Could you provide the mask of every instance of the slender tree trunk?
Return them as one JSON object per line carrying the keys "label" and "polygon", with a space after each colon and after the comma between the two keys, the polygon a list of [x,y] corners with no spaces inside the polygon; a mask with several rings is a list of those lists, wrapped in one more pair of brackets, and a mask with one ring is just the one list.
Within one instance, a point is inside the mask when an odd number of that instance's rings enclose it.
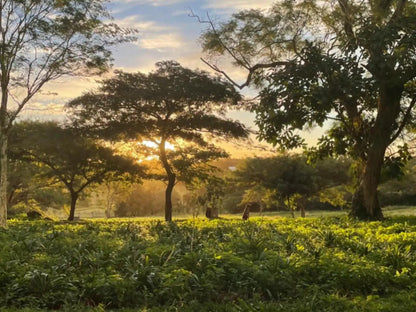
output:
{"label": "slender tree trunk", "polygon": [[106,183],[107,195],[107,205],[105,213],[107,219],[110,218],[111,214],[111,212],[113,201],[112,199],[113,195],[111,191],[111,183],[107,181]]}
{"label": "slender tree trunk", "polygon": [[7,227],[7,209],[8,205],[7,190],[7,171],[8,167],[7,146],[8,142],[7,135],[2,128],[0,136],[0,171],[1,169],[0,176],[0,227]]}
{"label": "slender tree trunk", "polygon": [[0,227],[7,227],[7,209],[8,207],[7,192],[8,162],[8,157],[7,153],[8,143],[8,121],[7,112],[8,96],[7,83],[2,80],[2,93],[1,97],[0,118]]}
{"label": "slender tree trunk", "polygon": [[301,217],[304,218],[306,217],[306,214],[304,202],[302,201],[300,204],[299,208],[300,208]]}
{"label": "slender tree trunk", "polygon": [[160,153],[159,157],[166,172],[168,180],[168,182],[165,193],[165,221],[172,221],[172,195],[173,189],[175,185],[176,180],[176,176],[173,170],[168,161],[166,153],[165,144],[166,142],[163,138],[159,146],[159,148]]}
{"label": "slender tree trunk", "polygon": [[290,197],[291,196],[287,196],[287,206],[290,212],[291,212],[292,218],[295,218],[295,213],[293,208],[291,204]]}
{"label": "slender tree trunk", "polygon": [[166,188],[165,197],[165,220],[168,221],[172,221],[172,208],[173,210],[172,201],[172,193],[175,183],[176,179],[176,175],[172,173],[168,175],[168,183]]}
{"label": "slender tree trunk", "polygon": [[72,192],[71,193],[71,202],[70,213],[68,219],[68,221],[73,221],[75,216],[75,212],[76,204],[78,197],[78,193]]}
{"label": "slender tree trunk", "polygon": [[377,190],[380,180],[381,171],[384,161],[385,152],[387,148],[391,143],[391,138],[396,126],[396,119],[400,112],[400,101],[403,88],[391,86],[383,88],[380,92],[379,110],[375,124],[371,134],[371,145],[368,151],[367,158],[365,162],[363,173],[358,187],[353,197],[352,208],[350,216],[365,220],[379,220],[383,219],[383,214],[379,204]]}

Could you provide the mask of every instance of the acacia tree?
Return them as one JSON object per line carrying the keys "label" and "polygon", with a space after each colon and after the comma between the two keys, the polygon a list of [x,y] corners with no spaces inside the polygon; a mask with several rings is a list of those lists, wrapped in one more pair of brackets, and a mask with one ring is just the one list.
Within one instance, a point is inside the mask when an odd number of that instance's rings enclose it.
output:
{"label": "acacia tree", "polygon": [[8,136],[13,123],[23,109],[48,81],[57,79],[64,75],[79,75],[87,73],[99,73],[107,69],[111,58],[108,48],[115,43],[130,39],[128,30],[121,29],[114,24],[109,23],[105,24],[102,20],[110,18],[106,8],[106,0],[67,0],[63,1],[51,0],[0,0],[0,7],[0,102],[0,226],[5,228],[7,217],[7,158]]}
{"label": "acacia tree", "polygon": [[11,133],[11,137],[13,140],[12,148],[16,156],[22,160],[31,162],[39,166],[43,167],[44,175],[55,179],[64,185],[70,196],[71,205],[68,220],[70,221],[74,220],[76,203],[82,193],[89,187],[94,184],[100,183],[111,177],[115,180],[119,177],[124,178],[122,174],[130,174],[132,180],[136,180],[143,175],[143,166],[134,163],[134,161],[121,156],[115,155],[113,150],[102,146],[92,139],[83,137],[77,132],[71,129],[66,129],[53,122],[22,122],[15,125]]}
{"label": "acacia tree", "polygon": [[[300,130],[313,126],[329,126],[330,130],[320,141],[316,150],[320,155],[337,154],[350,154],[361,166],[358,185],[353,199],[351,215],[363,219],[379,219],[384,218],[376,194],[386,150],[403,132],[411,120],[416,102],[416,18],[416,5],[414,1],[403,0],[387,1],[380,0],[294,1],[279,1],[267,11],[245,11],[235,14],[230,21],[217,27],[210,21],[211,28],[203,37],[205,50],[214,54],[230,54],[236,65],[248,71],[247,80],[241,84],[233,82],[240,87],[254,85],[260,88],[260,103],[253,106],[261,139],[290,148],[302,146],[304,142],[299,134]],[[222,72],[220,68],[210,64],[213,69]]]}
{"label": "acacia tree", "polygon": [[[111,137],[121,133],[124,137],[142,141],[152,141],[157,147],[157,154],[165,172],[165,179],[167,184],[165,196],[165,221],[172,221],[172,204],[171,195],[179,174],[189,171],[194,165],[225,155],[219,150],[208,143],[205,134],[213,136],[232,138],[246,137],[248,132],[241,123],[228,119],[223,115],[227,106],[236,105],[240,97],[232,85],[217,77],[212,77],[205,72],[190,70],[173,61],[165,61],[156,64],[157,69],[149,74],[117,72],[116,77],[102,81],[101,86],[97,92],[91,92],[73,100],[68,104],[74,115],[75,124],[96,131],[105,137]],[[174,145],[175,149],[172,153],[166,149],[167,143]]]}

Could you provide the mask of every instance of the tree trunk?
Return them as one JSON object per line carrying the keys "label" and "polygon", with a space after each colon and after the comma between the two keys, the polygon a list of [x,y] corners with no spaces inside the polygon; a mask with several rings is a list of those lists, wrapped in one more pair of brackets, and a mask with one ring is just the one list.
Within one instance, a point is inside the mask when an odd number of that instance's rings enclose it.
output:
{"label": "tree trunk", "polygon": [[287,200],[287,206],[291,214],[292,218],[295,218],[295,213],[293,208],[291,204],[290,197],[291,196],[287,196],[286,202]]}
{"label": "tree trunk", "polygon": [[165,197],[165,221],[172,221],[172,208],[173,210],[172,203],[172,193],[175,183],[176,179],[176,175],[173,173],[172,173],[168,175],[168,183],[166,188]]}
{"label": "tree trunk", "polygon": [[403,87],[391,85],[393,86],[385,86],[380,91],[379,108],[375,124],[371,134],[371,144],[368,151],[361,180],[352,200],[352,208],[350,216],[365,220],[383,220],[383,214],[379,204],[377,190],[380,179],[381,171],[384,161],[385,152],[388,146],[392,143],[391,139],[396,127],[396,120],[400,112],[400,101],[403,90]]}
{"label": "tree trunk", "polygon": [[168,180],[168,182],[165,193],[165,221],[172,221],[172,192],[175,185],[176,180],[176,176],[173,170],[168,161],[166,153],[165,146],[166,140],[162,138],[159,148],[160,153],[159,158],[166,172]]}
{"label": "tree trunk", "polygon": [[75,212],[76,204],[78,197],[78,193],[75,193],[71,192],[71,202],[70,213],[68,219],[68,221],[73,221],[75,216]]}
{"label": "tree trunk", "polygon": [[0,174],[0,227],[6,228],[7,224],[7,209],[8,205],[7,190],[7,171],[8,167],[7,146],[8,140],[7,135],[3,129],[0,135]]}
{"label": "tree trunk", "polygon": [[[7,186],[8,178],[8,157],[7,153],[8,143],[8,117],[7,113],[8,97],[7,81],[4,81],[5,77],[2,77],[2,89],[0,113],[0,227],[6,228],[7,224],[7,209],[8,207],[7,192],[8,184]],[[4,73],[3,69],[2,71],[3,75]]]}
{"label": "tree trunk", "polygon": [[353,197],[352,204],[352,209],[350,213],[350,216],[363,220],[382,220],[383,216],[381,208],[379,204],[377,190],[380,178],[381,171],[384,160],[385,149],[378,149],[372,148],[368,159],[365,164],[363,176],[359,185]]}
{"label": "tree trunk", "polygon": [[299,208],[300,208],[301,216],[303,218],[307,217],[306,216],[306,213],[305,208],[303,204],[301,204]]}

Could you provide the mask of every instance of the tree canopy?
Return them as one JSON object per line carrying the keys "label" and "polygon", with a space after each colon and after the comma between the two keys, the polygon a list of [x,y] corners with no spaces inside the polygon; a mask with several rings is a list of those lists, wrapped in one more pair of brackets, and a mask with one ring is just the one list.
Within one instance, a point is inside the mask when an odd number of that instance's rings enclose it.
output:
{"label": "tree canopy", "polygon": [[76,203],[80,195],[84,192],[86,188],[94,184],[101,182],[110,175],[113,179],[124,174],[131,174],[131,178],[138,180],[143,174],[143,167],[135,163],[132,159],[128,159],[121,156],[115,155],[113,150],[107,147],[103,147],[99,143],[92,139],[83,137],[78,133],[73,130],[63,128],[53,122],[21,122],[14,126],[11,134],[13,145],[11,146],[16,156],[22,160],[31,162],[47,169],[46,173],[49,177],[54,178],[61,183],[67,190],[70,196],[71,202],[70,214],[68,220],[74,220]]}
{"label": "tree canopy", "polygon": [[[370,0],[362,1],[345,0],[331,1],[304,1],[278,1],[267,11],[249,10],[234,14],[230,20],[218,26],[209,20],[211,27],[203,36],[204,50],[214,55],[230,54],[236,65],[248,71],[247,80],[240,84],[233,82],[240,87],[251,85],[260,88],[260,102],[252,106],[260,132],[259,137],[273,144],[291,148],[303,146],[304,141],[299,131],[316,126],[329,128],[325,136],[321,138],[315,151],[320,155],[351,155],[362,169],[359,174],[359,183],[353,200],[351,216],[366,219],[379,219],[383,217],[377,198],[377,187],[380,181],[380,174],[386,150],[406,129],[412,119],[416,102],[416,31],[416,4],[412,1],[401,0],[393,1]],[[205,60],[214,69],[225,74],[221,69]]]}
{"label": "tree canopy", "polygon": [[[139,142],[150,141],[156,146],[156,153],[165,172],[164,178],[167,184],[165,206],[165,219],[169,222],[172,218],[172,208],[171,195],[178,176],[185,177],[184,172],[189,177],[195,174],[195,168],[200,168],[200,164],[226,155],[223,151],[208,143],[208,136],[222,137],[227,139],[246,137],[249,132],[244,125],[225,117],[226,108],[237,106],[241,97],[231,84],[216,76],[214,77],[203,71],[186,69],[173,60],[156,63],[156,70],[147,74],[141,73],[127,73],[118,71],[114,78],[103,80],[99,89],[72,100],[68,105],[73,115],[74,125],[97,135],[115,140],[120,139],[131,139]],[[169,151],[166,147],[168,143],[174,146],[174,151]]]}
{"label": "tree canopy", "polygon": [[247,158],[237,169],[233,174],[233,181],[245,185],[249,187],[246,192],[247,197],[254,197],[252,192],[262,194],[264,198],[261,201],[274,198],[282,202],[292,211],[293,216],[293,209],[300,208],[303,216],[305,208],[302,204],[306,199],[323,191],[328,189],[349,183],[351,179],[348,175],[348,169],[349,163],[341,160],[326,159],[318,162],[313,165],[309,164],[304,156],[298,155],[281,155],[276,157],[264,158]]}

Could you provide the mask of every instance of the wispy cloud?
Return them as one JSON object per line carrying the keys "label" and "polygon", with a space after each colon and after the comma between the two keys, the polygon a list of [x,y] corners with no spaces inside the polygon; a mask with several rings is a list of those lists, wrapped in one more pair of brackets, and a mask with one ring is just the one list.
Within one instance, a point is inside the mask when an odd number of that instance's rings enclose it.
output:
{"label": "wispy cloud", "polygon": [[117,24],[123,27],[129,27],[137,29],[139,32],[138,39],[136,43],[140,48],[147,49],[154,49],[156,50],[174,48],[178,48],[182,46],[184,41],[181,36],[179,30],[174,27],[161,24],[154,21],[148,20],[143,19],[140,15],[132,15],[116,21]]}
{"label": "wispy cloud", "polygon": [[114,22],[118,25],[122,27],[135,28],[141,32],[150,30],[153,31],[157,31],[161,32],[165,31],[169,29],[167,26],[158,25],[157,23],[153,21],[147,20],[143,17],[141,15],[135,14],[136,15],[131,15],[123,18],[121,19],[116,19]]}
{"label": "wispy cloud", "polygon": [[162,6],[168,6],[180,3],[187,2],[189,1],[185,0],[117,0],[116,3],[127,4],[143,5]]}
{"label": "wispy cloud", "polygon": [[254,1],[250,0],[210,0],[202,7],[209,9],[218,9],[225,10],[228,12],[233,12],[241,10],[257,8],[255,9],[265,9],[270,8],[274,1],[266,0],[258,0]]}
{"label": "wispy cloud", "polygon": [[174,33],[169,33],[171,34],[159,34],[155,36],[150,36],[139,40],[139,46],[145,49],[154,49],[158,50],[174,48],[180,48],[183,44],[182,45],[183,40],[182,39],[179,35]]}

